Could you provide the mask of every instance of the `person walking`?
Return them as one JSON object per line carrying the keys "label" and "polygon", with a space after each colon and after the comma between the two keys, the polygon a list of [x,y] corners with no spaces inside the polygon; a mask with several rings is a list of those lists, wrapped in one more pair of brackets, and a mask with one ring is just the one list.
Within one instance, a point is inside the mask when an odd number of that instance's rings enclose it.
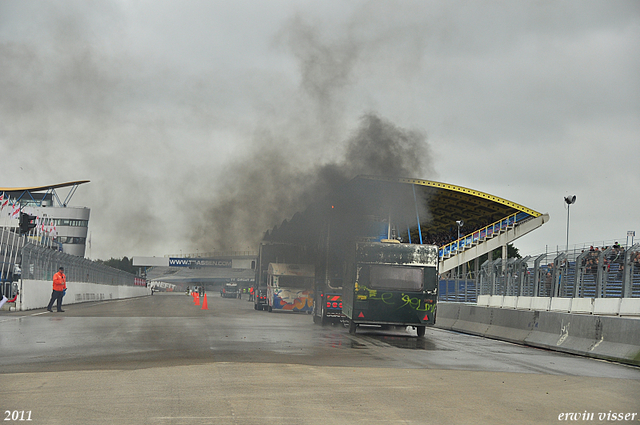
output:
{"label": "person walking", "polygon": [[64,291],[67,289],[66,282],[66,277],[64,273],[64,268],[60,267],[57,273],[53,277],[53,291],[47,309],[50,312],[52,312],[52,308],[54,301],[57,301],[57,312],[65,312],[61,309],[62,303],[62,299],[64,295]]}

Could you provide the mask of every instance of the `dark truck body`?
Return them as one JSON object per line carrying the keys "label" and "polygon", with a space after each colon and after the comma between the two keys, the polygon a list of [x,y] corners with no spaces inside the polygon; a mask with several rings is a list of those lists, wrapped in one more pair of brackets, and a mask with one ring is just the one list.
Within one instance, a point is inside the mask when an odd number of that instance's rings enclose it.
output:
{"label": "dark truck body", "polygon": [[350,333],[355,333],[357,325],[374,325],[415,326],[420,337],[424,335],[426,326],[435,325],[437,302],[437,288],[438,278],[437,273],[438,247],[430,245],[404,244],[392,242],[355,242],[346,260],[343,284],[342,311],[350,322]]}

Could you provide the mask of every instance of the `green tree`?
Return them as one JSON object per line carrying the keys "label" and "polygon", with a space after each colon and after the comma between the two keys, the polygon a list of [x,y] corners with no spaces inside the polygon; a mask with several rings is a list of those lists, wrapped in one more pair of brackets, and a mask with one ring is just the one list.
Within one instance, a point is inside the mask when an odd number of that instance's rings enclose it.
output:
{"label": "green tree", "polygon": [[[512,244],[510,242],[507,246],[507,258],[522,258],[519,253],[519,249]],[[502,247],[497,248],[490,253],[491,255],[492,261],[496,260],[502,257]],[[485,254],[480,257],[479,263],[482,264],[488,259],[489,254]]]}
{"label": "green tree", "polygon": [[133,274],[137,274],[139,267],[133,267],[132,260],[125,256],[121,259],[111,258],[105,261],[103,260],[97,260],[97,262],[101,263],[107,266],[127,272]]}

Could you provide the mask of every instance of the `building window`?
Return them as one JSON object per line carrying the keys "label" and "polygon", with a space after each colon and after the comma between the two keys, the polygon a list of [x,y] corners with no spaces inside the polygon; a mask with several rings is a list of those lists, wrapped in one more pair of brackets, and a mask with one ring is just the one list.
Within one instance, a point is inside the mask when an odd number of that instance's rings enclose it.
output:
{"label": "building window", "polygon": [[59,236],[55,238],[54,237],[54,242],[64,244],[86,244],[86,238],[82,237],[73,237],[63,236]]}
{"label": "building window", "polygon": [[56,226],[80,227],[88,227],[88,220],[84,220],[64,219],[54,219],[53,222]]}

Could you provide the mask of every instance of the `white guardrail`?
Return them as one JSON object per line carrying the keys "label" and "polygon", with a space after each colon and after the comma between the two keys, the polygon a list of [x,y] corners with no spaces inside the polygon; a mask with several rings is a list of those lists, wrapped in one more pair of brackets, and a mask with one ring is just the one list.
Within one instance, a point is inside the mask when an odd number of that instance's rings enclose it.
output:
{"label": "white guardrail", "polygon": [[511,296],[493,295],[479,295],[477,303],[478,306],[509,309],[560,312],[578,314],[586,314],[616,316],[640,316],[640,298],[579,298],[545,297]]}

